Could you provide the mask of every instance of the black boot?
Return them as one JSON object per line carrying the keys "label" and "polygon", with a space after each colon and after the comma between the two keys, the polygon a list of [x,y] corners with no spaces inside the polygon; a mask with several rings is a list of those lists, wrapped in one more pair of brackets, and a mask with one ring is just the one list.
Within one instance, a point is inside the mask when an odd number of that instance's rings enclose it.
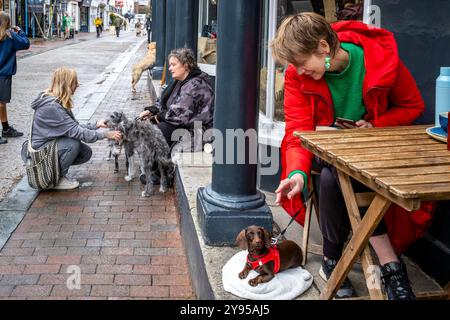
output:
{"label": "black boot", "polygon": [[384,284],[385,290],[389,300],[414,300],[416,299],[415,295],[412,290],[407,274],[406,267],[403,262],[391,262],[382,266],[381,270],[382,274],[381,278]]}
{"label": "black boot", "polygon": [[[334,298],[337,299],[342,299],[356,297],[356,293],[348,277],[346,277],[340,287],[337,291]],[[337,264],[337,261],[331,259],[325,260],[323,257],[321,268],[319,271],[319,274],[323,280],[328,281]]]}

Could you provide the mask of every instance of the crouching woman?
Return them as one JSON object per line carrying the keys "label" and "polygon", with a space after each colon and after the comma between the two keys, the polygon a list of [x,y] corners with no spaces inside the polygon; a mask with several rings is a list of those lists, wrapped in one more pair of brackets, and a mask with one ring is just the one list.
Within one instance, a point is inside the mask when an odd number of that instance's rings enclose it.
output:
{"label": "crouching woman", "polygon": [[[96,123],[89,123],[85,125],[79,124],[72,111],[73,106],[73,102],[72,98],[78,86],[77,74],[75,70],[62,67],[56,70],[53,75],[50,88],[43,92],[33,101],[31,106],[34,111],[32,127],[31,141],[33,149],[37,150],[45,146],[53,140],[56,139],[60,169],[60,179],[58,184],[52,189],[61,190],[76,189],[79,185],[79,181],[67,179],[67,176],[70,166],[82,164],[90,160],[92,153],[92,149],[83,142],[92,143],[105,138],[112,140],[118,140],[122,137],[120,131],[109,131],[101,132],[96,129],[107,127],[102,119]],[[22,152],[22,158],[26,160],[27,149],[25,143]]]}

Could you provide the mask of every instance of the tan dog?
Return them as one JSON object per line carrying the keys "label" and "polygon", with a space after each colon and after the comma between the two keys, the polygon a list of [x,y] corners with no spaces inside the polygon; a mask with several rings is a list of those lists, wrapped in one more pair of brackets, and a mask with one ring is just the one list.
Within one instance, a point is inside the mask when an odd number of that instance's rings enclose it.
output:
{"label": "tan dog", "polygon": [[140,79],[143,72],[154,65],[156,60],[156,42],[152,42],[147,45],[148,50],[147,55],[140,61],[133,66],[132,71],[132,91],[136,93],[136,85]]}

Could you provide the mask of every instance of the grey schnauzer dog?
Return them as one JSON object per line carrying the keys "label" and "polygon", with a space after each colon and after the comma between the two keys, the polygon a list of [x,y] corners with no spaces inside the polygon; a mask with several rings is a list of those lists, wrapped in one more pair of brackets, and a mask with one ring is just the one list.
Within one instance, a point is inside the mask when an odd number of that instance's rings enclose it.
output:
{"label": "grey schnauzer dog", "polygon": [[[144,197],[149,197],[153,189],[153,183],[151,178],[152,174],[152,168],[160,173],[160,192],[166,192],[173,178],[174,166],[170,156],[170,149],[162,133],[157,126],[150,123],[150,121],[143,121],[137,118],[133,120],[126,117],[123,112],[114,112],[105,120],[107,127],[114,128],[122,132],[124,146],[126,155],[130,157],[134,154],[139,155],[141,172],[145,175],[145,188],[141,195]],[[130,167],[132,161],[130,159]]]}

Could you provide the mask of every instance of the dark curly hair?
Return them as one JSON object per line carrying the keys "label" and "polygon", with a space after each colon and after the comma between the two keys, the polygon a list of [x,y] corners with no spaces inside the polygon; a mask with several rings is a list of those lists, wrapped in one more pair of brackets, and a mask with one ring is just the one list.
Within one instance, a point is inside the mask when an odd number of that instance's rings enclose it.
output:
{"label": "dark curly hair", "polygon": [[172,50],[169,55],[168,58],[169,59],[173,57],[179,60],[182,64],[187,66],[189,70],[190,71],[195,70],[199,70],[199,69],[193,50],[189,48],[179,48]]}

